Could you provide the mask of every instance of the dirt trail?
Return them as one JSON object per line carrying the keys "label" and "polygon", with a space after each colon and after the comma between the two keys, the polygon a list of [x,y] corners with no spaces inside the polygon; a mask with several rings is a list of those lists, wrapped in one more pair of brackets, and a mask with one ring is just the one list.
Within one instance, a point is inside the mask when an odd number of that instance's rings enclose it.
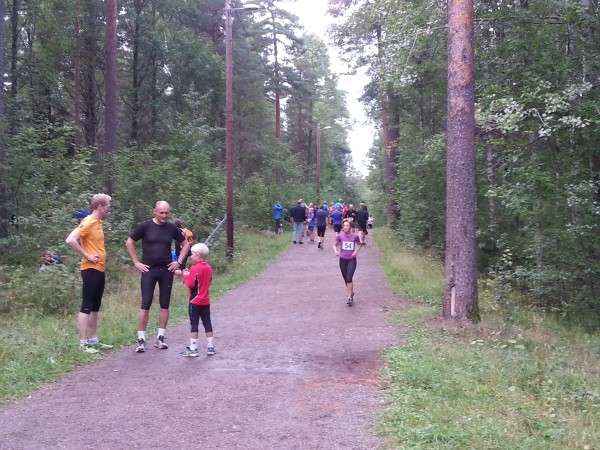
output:
{"label": "dirt trail", "polygon": [[400,300],[389,291],[379,264],[379,252],[372,244],[361,251],[355,276],[355,306],[347,307],[337,260],[331,248],[333,232],[328,231],[326,249],[320,251],[315,244],[293,245],[258,277],[213,302],[212,313],[217,354],[211,357],[181,358],[178,353],[188,344],[188,325],[186,320],[167,330],[169,350],[150,349],[144,354],[134,354],[133,346],[116,351],[13,404],[5,405],[0,411],[0,449],[168,449],[191,448],[238,449],[377,449],[382,443],[373,430],[375,414],[382,406],[377,371],[380,366],[378,351],[398,342],[398,329],[390,325],[385,310]]}

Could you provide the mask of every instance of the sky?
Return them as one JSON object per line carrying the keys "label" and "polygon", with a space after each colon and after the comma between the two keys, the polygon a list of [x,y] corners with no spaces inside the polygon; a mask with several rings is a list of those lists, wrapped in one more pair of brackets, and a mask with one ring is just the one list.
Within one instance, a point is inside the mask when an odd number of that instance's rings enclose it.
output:
{"label": "sky", "polygon": [[364,175],[368,174],[366,156],[373,142],[374,129],[372,124],[368,123],[362,104],[358,100],[362,94],[363,88],[369,80],[365,74],[347,75],[348,66],[340,61],[337,48],[333,45],[327,34],[327,27],[332,23],[333,18],[327,14],[327,0],[283,0],[281,6],[298,16],[306,31],[316,35],[326,42],[329,56],[331,61],[331,70],[340,76],[338,85],[339,89],[346,92],[347,107],[354,124],[352,129],[348,130],[348,143],[352,151],[353,163],[358,172]]}

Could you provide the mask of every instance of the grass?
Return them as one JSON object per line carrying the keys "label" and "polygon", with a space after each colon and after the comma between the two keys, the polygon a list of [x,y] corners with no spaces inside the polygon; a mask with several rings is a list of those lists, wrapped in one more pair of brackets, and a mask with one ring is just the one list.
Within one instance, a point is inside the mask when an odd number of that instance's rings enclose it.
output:
{"label": "grass", "polygon": [[[17,267],[0,266],[0,281],[4,287],[0,299],[0,365],[2,372],[0,379],[0,404],[26,395],[46,382],[50,382],[80,366],[96,360],[98,356],[84,354],[79,350],[76,319],[80,304],[80,279],[77,267],[65,267],[63,271],[47,274],[39,274],[34,270]],[[211,297],[214,302],[226,291],[256,276],[279,254],[289,246],[290,240],[285,237],[276,237],[263,233],[254,233],[242,230],[236,237],[236,252],[233,263],[226,262],[224,248],[211,249],[209,260],[215,271],[211,288]],[[102,340],[119,348],[133,344],[137,336],[136,322],[140,304],[139,275],[132,270],[130,265],[117,267],[115,262],[107,276],[108,284],[103,298],[99,327],[99,335]],[[187,317],[187,289],[177,278],[172,291],[170,325]],[[153,334],[157,321],[158,308],[156,300],[152,306],[148,330]]]}
{"label": "grass", "polygon": [[466,325],[440,319],[443,284],[443,268],[431,258],[405,253],[382,232],[374,236],[383,254],[382,262],[393,290],[403,296],[422,301],[402,303],[394,313],[394,322],[411,327],[406,335],[406,344],[385,351],[386,409],[378,418],[378,430],[386,440],[386,448],[429,449],[600,449],[600,391],[599,336],[587,334],[576,327],[567,328],[544,311],[518,306],[519,302],[513,301],[508,314],[505,306],[494,302],[489,283],[481,283],[480,304],[483,322],[477,325]]}
{"label": "grass", "polygon": [[444,269],[436,260],[428,255],[418,255],[398,246],[388,233],[377,232],[375,235],[376,241],[384,256],[385,263],[383,269],[393,292],[402,297],[435,305],[439,303],[443,286],[443,279]]}

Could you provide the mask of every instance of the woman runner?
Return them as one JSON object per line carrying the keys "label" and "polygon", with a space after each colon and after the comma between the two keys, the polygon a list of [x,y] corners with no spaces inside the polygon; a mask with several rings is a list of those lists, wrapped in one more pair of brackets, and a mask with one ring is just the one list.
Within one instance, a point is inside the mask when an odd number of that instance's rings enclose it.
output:
{"label": "woman runner", "polygon": [[335,241],[333,248],[336,255],[340,257],[339,264],[346,286],[347,302],[347,306],[352,306],[354,297],[353,284],[353,275],[356,269],[357,263],[356,257],[362,246],[360,240],[359,236],[352,231],[350,221],[344,220],[342,232],[337,235]]}

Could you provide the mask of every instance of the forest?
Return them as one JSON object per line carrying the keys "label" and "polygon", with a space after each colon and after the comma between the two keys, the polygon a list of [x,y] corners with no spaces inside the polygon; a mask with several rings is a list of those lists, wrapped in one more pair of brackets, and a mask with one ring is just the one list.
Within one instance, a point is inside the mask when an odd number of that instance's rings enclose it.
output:
{"label": "forest", "polygon": [[[4,22],[0,58],[5,87],[0,94],[0,265],[35,267],[44,249],[59,249],[72,225],[73,211],[86,207],[92,193],[108,192],[114,197],[107,236],[120,247],[134,224],[148,218],[156,199],[167,199],[178,217],[199,237],[206,237],[224,216],[226,187],[226,0],[9,0],[0,2]],[[346,61],[356,69],[367,69],[370,79],[361,99],[380,136],[370,150],[370,173],[364,180],[352,164],[347,132],[352,119],[325,50],[324,37],[304,33],[302,24],[276,0],[257,0],[258,10],[245,11],[241,2],[232,0],[234,165],[236,226],[268,230],[275,199],[289,205],[299,197],[312,200],[365,199],[382,226],[386,226],[406,245],[443,259],[446,246],[446,182],[448,99],[448,63],[447,2],[438,0],[328,0],[329,12],[337,21],[330,34]],[[600,310],[600,151],[598,145],[600,50],[598,4],[590,0],[483,0],[474,2],[475,139],[477,206],[477,262],[479,279],[492,280],[498,303],[508,302],[508,292],[521,294],[527,303],[572,316],[590,317],[590,326],[597,327]],[[320,125],[330,128],[316,140]]]}

